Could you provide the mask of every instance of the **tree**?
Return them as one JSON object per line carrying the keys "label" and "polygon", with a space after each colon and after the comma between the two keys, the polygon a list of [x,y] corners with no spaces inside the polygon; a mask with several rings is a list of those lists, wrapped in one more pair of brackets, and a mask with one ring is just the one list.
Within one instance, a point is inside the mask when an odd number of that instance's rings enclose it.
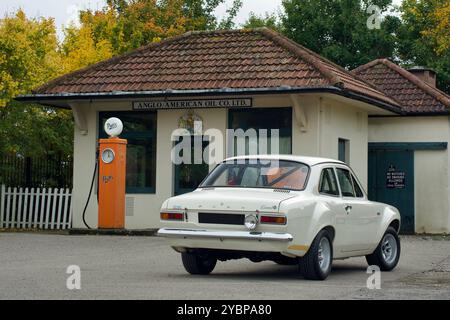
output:
{"label": "tree", "polygon": [[73,123],[71,111],[50,108],[31,104],[24,104],[13,101],[8,104],[8,106],[0,109],[0,154],[16,154],[29,157],[52,156],[57,155],[66,158],[71,158],[73,151]]}
{"label": "tree", "polygon": [[108,0],[106,7],[98,11],[85,10],[80,12],[81,27],[79,32],[85,28],[91,30],[94,46],[102,43],[102,47],[110,44],[114,55],[123,53],[147,44],[190,31],[199,30],[212,30],[220,28],[230,28],[234,26],[233,20],[242,4],[241,0],[234,0],[226,15],[222,20],[218,21],[214,14],[216,8],[226,0]]}
{"label": "tree", "polygon": [[0,138],[0,154],[9,153],[17,153],[28,156],[58,153],[69,155],[72,153],[72,139],[73,133],[71,115],[68,111],[51,109],[40,106],[19,103],[12,100],[16,95],[29,93],[31,89],[48,81],[62,72],[62,59],[58,52],[58,45],[55,26],[53,19],[28,19],[22,10],[18,10],[15,14],[5,16],[0,22]]}
{"label": "tree", "polygon": [[231,6],[226,10],[226,15],[219,24],[218,23],[217,29],[225,29],[225,30],[234,28],[235,25],[234,20],[239,11],[242,6],[242,0],[233,0],[233,2]]}
{"label": "tree", "polygon": [[249,16],[245,23],[242,26],[245,28],[256,28],[265,27],[269,28],[273,30],[280,31],[282,30],[282,26],[281,23],[278,18],[274,13],[269,13],[267,12],[263,15],[258,15],[253,12],[250,12]]}
{"label": "tree", "polygon": [[53,19],[28,19],[22,10],[18,10],[16,14],[6,16],[0,20],[0,105],[5,107],[0,108],[0,152],[16,153],[29,156],[56,153],[68,156],[72,155],[73,120],[69,111],[15,102],[13,98],[20,94],[30,93],[32,89],[58,76],[125,52],[146,44],[193,30],[208,30],[233,27],[233,20],[242,4],[241,0],[234,0],[225,17],[219,22],[214,14],[216,8],[226,0],[107,0],[107,5],[101,10],[96,11],[86,10],[80,12],[80,28],[72,25],[65,28],[65,37],[62,43],[58,43]]}
{"label": "tree", "polygon": [[[284,12],[282,19],[284,33],[290,38],[342,66],[351,69],[380,57],[393,57],[396,49],[396,31],[399,27],[401,22],[396,16],[387,14],[391,6],[391,0],[362,1],[358,0],[283,0]],[[380,29],[368,29],[367,22],[371,14],[367,10],[371,4],[377,5],[383,15]]]}
{"label": "tree", "polygon": [[438,74],[438,87],[449,94],[450,90],[450,0],[404,0],[401,9],[401,16],[403,23],[399,33],[399,54],[406,66],[418,65],[433,68]]}
{"label": "tree", "polygon": [[57,53],[57,44],[56,32],[53,19],[28,19],[22,10],[18,10],[14,15],[7,15],[2,19],[0,19],[0,106],[5,106],[13,97],[27,92],[35,86],[43,83],[49,79],[60,73],[60,59]]}
{"label": "tree", "polygon": [[67,73],[84,67],[112,57],[113,55],[113,49],[109,40],[105,39],[101,39],[96,42],[93,37],[93,31],[90,25],[82,25],[79,29],[72,25],[64,29],[65,39],[61,46],[61,51],[63,58],[63,73]]}

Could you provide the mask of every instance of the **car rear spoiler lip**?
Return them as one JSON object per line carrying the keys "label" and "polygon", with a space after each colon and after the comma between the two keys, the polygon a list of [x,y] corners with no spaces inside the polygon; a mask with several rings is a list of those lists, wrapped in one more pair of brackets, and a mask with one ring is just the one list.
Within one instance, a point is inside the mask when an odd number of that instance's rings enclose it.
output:
{"label": "car rear spoiler lip", "polygon": [[247,240],[266,241],[288,242],[293,240],[293,235],[286,233],[256,232],[246,231],[223,231],[195,229],[181,229],[167,228],[163,228],[158,230],[157,235],[161,237],[174,238],[196,238],[219,239]]}

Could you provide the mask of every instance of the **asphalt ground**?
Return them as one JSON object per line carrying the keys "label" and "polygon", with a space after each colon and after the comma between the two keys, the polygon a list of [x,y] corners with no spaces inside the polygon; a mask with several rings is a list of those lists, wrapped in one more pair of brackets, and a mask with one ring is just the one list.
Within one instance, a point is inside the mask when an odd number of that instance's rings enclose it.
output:
{"label": "asphalt ground", "polygon": [[[0,299],[210,299],[373,299],[450,299],[450,238],[414,236],[402,237],[402,254],[398,267],[392,272],[381,273],[381,289],[367,289],[367,264],[364,258],[354,258],[334,262],[331,275],[324,281],[305,281],[298,273],[297,266],[281,266],[271,262],[252,263],[248,260],[238,260],[219,263],[213,273],[207,276],[193,276],[186,273],[181,263],[180,254],[172,250],[163,239],[157,237],[72,235],[29,233],[0,233]],[[69,290],[67,286],[68,278],[74,275],[72,268],[67,274],[69,266],[79,266],[81,289]],[[69,283],[74,284],[72,277]]]}

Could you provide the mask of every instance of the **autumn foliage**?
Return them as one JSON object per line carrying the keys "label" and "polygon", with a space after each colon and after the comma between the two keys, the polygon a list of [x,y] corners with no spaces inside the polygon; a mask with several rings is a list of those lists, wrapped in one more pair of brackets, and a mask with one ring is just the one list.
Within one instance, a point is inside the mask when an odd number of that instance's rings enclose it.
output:
{"label": "autumn foliage", "polygon": [[[235,27],[234,20],[242,4],[240,0],[107,0],[105,7],[99,10],[84,10],[79,13],[80,24],[65,26],[63,40],[58,40],[53,18],[29,18],[20,10],[5,15],[0,22],[0,152],[19,152],[29,154],[40,154],[54,151],[70,155],[72,151],[72,124],[70,111],[60,110],[43,106],[19,104],[12,99],[18,95],[30,93],[32,89],[58,76],[129,51],[144,45],[193,30],[231,29]],[[419,65],[433,68],[439,73],[438,86],[448,93],[450,89],[450,0],[405,0],[395,15],[390,12],[392,0],[319,0],[315,1],[293,0],[283,0],[284,13],[274,13],[258,16],[252,13],[244,26],[249,27],[267,26],[275,29],[333,61],[348,68],[352,68],[381,56],[391,58],[406,66]],[[369,3],[379,4],[384,13],[383,25],[379,30],[368,30],[366,26],[367,15],[366,8]],[[229,4],[225,17],[218,19],[214,11],[225,2]]]}
{"label": "autumn foliage", "polygon": [[233,27],[233,19],[241,4],[241,0],[235,0],[224,18],[218,21],[213,12],[225,0],[108,0],[106,6],[99,11],[84,10],[79,13],[80,24],[66,26],[64,30],[64,38],[62,42],[58,41],[54,20],[50,18],[28,18],[22,10],[4,16],[0,22],[0,152],[31,155],[41,155],[51,153],[58,153],[71,156],[73,146],[73,125],[70,111],[35,105],[19,104],[12,99],[18,95],[30,93],[32,89],[41,85],[56,77],[128,51],[149,43],[160,41],[165,38],[181,34],[187,31]]}

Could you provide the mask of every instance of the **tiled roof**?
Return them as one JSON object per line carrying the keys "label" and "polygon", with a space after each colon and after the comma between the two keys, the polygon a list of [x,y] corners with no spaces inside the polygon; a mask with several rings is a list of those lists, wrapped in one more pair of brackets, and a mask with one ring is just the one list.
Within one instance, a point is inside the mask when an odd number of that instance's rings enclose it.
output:
{"label": "tiled roof", "polygon": [[380,102],[398,111],[398,103],[369,84],[342,68],[277,33],[266,28],[255,29],[224,31],[192,32],[140,48],[124,55],[118,56],[53,80],[32,92],[36,94],[91,93],[126,92],[146,92],[176,90],[215,90],[227,88],[231,89],[322,88],[335,88]]}
{"label": "tiled roof", "polygon": [[450,113],[450,97],[436,88],[431,86],[411,73],[390,61],[386,59],[378,59],[357,68],[351,71],[356,75],[375,85],[378,89],[401,103],[402,110],[406,113],[410,114],[433,113],[437,114],[442,113]]}

